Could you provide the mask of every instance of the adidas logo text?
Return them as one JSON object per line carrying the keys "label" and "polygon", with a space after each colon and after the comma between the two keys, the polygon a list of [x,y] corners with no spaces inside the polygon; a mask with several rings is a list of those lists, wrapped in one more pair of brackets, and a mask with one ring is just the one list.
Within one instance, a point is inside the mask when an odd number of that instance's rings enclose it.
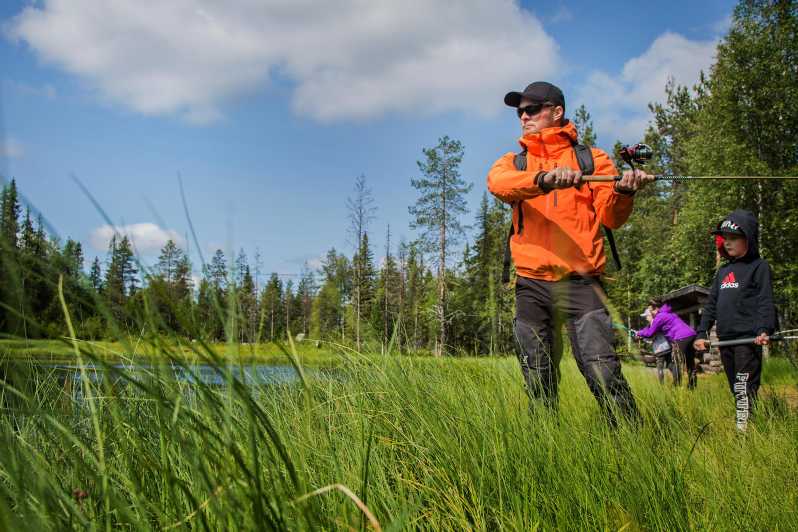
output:
{"label": "adidas logo text", "polygon": [[735,272],[731,272],[724,277],[720,286],[721,289],[734,288],[738,288],[739,284],[736,280],[734,273]]}

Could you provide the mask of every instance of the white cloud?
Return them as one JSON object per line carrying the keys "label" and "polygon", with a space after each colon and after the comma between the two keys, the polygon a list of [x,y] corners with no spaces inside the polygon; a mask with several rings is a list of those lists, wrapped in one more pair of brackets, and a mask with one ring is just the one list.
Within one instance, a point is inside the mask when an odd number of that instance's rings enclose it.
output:
{"label": "white cloud", "polygon": [[185,240],[176,230],[164,229],[153,223],[139,223],[130,225],[118,226],[103,225],[92,231],[89,238],[92,247],[101,251],[107,250],[111,239],[115,235],[126,236],[131,240],[136,251],[142,254],[151,254],[158,253],[169,240],[174,241],[178,247],[185,249]]}
{"label": "white cloud", "polygon": [[601,143],[607,146],[618,139],[628,142],[641,140],[650,116],[647,105],[652,102],[664,102],[666,82],[670,76],[680,85],[691,87],[697,82],[701,71],[707,72],[714,61],[717,41],[692,41],[680,35],[668,32],[658,37],[644,54],[626,61],[619,76],[613,76],[601,71],[593,71],[578,92],[577,105],[584,103],[591,114]]}
{"label": "white cloud", "polygon": [[23,145],[18,141],[9,137],[4,142],[0,141],[0,157],[7,158],[21,158],[24,156],[25,152]]}
{"label": "white cloud", "polygon": [[432,113],[456,109],[489,113],[502,109],[501,96],[508,88],[520,87],[530,79],[550,77],[558,66],[556,43],[545,32],[537,17],[519,7],[517,0],[461,0],[404,0],[316,2],[309,0],[173,0],[166,2],[151,0],[49,0],[27,7],[12,20],[8,34],[14,40],[27,43],[39,56],[86,81],[107,99],[148,115],[177,115],[191,122],[204,123],[220,119],[226,101],[263,87],[277,74],[297,84],[292,101],[295,110],[316,120],[365,119],[391,111]]}

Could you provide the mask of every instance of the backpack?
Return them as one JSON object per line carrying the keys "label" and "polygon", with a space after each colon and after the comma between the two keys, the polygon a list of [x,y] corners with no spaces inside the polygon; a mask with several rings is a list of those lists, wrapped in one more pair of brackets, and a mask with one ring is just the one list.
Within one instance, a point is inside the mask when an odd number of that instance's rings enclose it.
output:
{"label": "backpack", "polygon": [[[573,146],[578,164],[583,175],[592,175],[595,169],[592,152],[590,147],[586,145],[573,142]],[[514,227],[511,221],[505,249],[503,270],[502,277],[502,283],[509,283],[510,277],[510,271],[511,253],[510,242],[512,237],[515,233]],[[609,243],[613,259],[618,269],[621,269],[621,264],[612,231],[602,224],[602,227]],[[515,168],[520,171],[525,171],[527,163],[526,157],[527,152],[524,150],[515,155],[514,162]],[[521,208],[521,201],[514,203],[514,208],[518,208],[518,235],[523,231],[523,212]]]}

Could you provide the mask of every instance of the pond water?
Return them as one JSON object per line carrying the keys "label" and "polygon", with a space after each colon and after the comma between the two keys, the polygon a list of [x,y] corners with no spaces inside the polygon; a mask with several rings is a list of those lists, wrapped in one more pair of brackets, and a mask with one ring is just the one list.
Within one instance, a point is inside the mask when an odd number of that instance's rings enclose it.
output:
{"label": "pond water", "polygon": [[[164,362],[165,363],[133,364],[123,363],[103,364],[88,363],[84,365],[85,374],[90,381],[96,384],[102,383],[125,386],[128,380],[147,381],[153,379],[191,385],[200,383],[215,387],[225,387],[233,379],[253,387],[295,384],[300,382],[300,377],[295,368],[289,365],[251,363],[247,364],[231,364],[223,366],[215,366],[207,364],[179,364]],[[56,383],[60,386],[79,384],[82,378],[81,367],[73,362],[40,362],[29,359],[21,360],[0,360],[0,379],[20,389],[30,390],[41,384]],[[306,378],[325,377],[334,370],[303,369]],[[69,388],[79,389],[80,385]]]}
{"label": "pond water", "polygon": [[[100,366],[86,365],[86,375],[94,382],[99,382],[110,372],[115,379],[121,378],[115,373],[123,372],[136,378],[149,376],[172,377],[178,382],[183,382],[191,384],[199,382],[210,385],[224,386],[231,377],[248,385],[293,383],[299,381],[299,376],[295,368],[289,365],[269,365],[265,364],[233,365],[217,367],[205,364],[190,364],[184,365],[164,364],[160,365],[146,364],[113,364],[110,369]],[[79,366],[72,364],[50,364],[49,368],[56,372],[76,381],[81,380],[81,371]],[[317,373],[312,370],[304,370],[307,375]],[[48,367],[43,365],[43,369]]]}

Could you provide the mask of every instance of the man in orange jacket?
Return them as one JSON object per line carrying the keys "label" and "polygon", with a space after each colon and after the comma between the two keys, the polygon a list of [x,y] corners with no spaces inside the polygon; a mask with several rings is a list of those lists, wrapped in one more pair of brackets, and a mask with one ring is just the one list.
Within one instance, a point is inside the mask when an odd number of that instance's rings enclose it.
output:
{"label": "man in orange jacket", "polygon": [[[625,172],[618,182],[582,182],[574,145],[578,143],[576,128],[565,117],[565,100],[561,90],[548,82],[533,82],[522,92],[510,92],[504,98],[506,105],[517,108],[522,130],[519,141],[526,154],[526,170],[517,170],[514,160],[516,153],[508,153],[494,163],[487,177],[488,190],[502,201],[513,205],[514,233],[509,244],[516,267],[516,313],[514,330],[519,349],[519,358],[530,397],[552,407],[557,403],[560,355],[562,351],[561,327],[564,320],[577,365],[611,423],[615,424],[614,408],[631,418],[637,417],[637,409],[629,386],[622,374],[619,360],[614,351],[612,325],[601,280],[606,261],[601,225],[618,229],[632,212],[634,193],[654,177],[639,170]],[[618,175],[613,162],[604,151],[592,147],[594,175]]]}

